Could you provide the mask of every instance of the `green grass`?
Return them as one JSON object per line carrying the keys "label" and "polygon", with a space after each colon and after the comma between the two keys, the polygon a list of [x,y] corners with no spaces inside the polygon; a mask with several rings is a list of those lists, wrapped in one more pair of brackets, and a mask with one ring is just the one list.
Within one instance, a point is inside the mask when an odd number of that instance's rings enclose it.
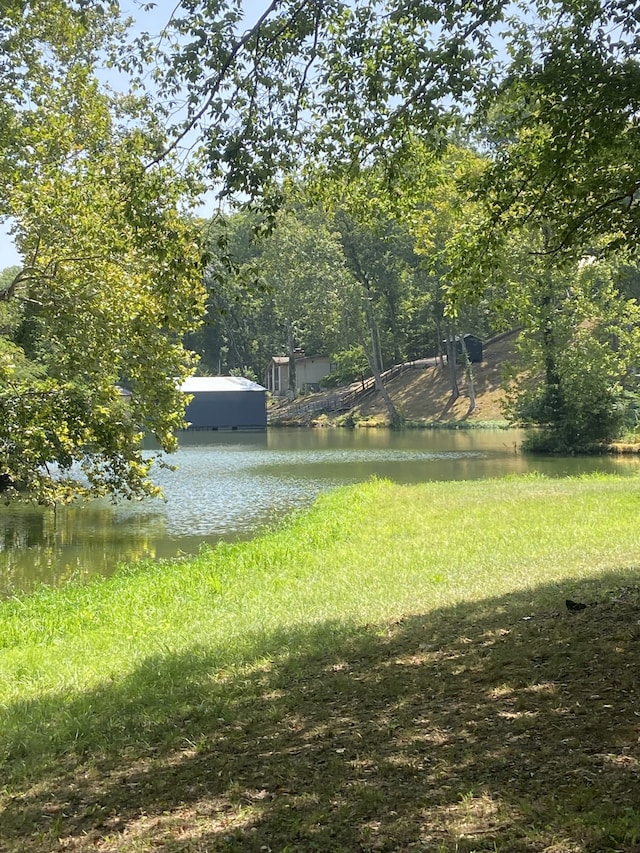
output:
{"label": "green grass", "polygon": [[[0,850],[219,851],[492,850],[567,853],[640,849],[639,710],[638,696],[640,481],[634,478],[549,479],[531,476],[498,480],[398,486],[378,481],[324,495],[311,510],[252,542],[204,550],[196,559],[140,565],[94,584],[51,590],[0,603]],[[566,596],[599,604],[573,616],[563,607]]]}

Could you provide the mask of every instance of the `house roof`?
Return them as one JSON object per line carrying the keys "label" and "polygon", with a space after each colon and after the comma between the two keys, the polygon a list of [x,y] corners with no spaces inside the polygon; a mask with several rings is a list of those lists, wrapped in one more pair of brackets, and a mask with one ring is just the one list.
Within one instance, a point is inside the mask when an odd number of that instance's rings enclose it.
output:
{"label": "house roof", "polygon": [[[311,356],[300,356],[295,358],[296,364],[304,361],[324,360],[329,361],[329,356],[325,355],[315,355]],[[289,365],[289,356],[273,356],[271,361],[277,365]]]}
{"label": "house roof", "polygon": [[195,375],[186,379],[180,387],[181,391],[190,394],[206,392],[253,391],[266,391],[264,387],[253,381],[243,377],[227,376],[199,377]]}

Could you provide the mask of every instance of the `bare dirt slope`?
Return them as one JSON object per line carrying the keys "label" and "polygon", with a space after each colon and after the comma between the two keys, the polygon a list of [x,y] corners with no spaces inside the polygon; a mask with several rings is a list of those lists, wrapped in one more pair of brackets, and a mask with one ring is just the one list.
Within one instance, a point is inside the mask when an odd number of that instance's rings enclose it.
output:
{"label": "bare dirt slope", "polygon": [[[400,415],[409,422],[422,423],[453,423],[468,424],[504,421],[502,379],[503,369],[506,363],[513,360],[517,331],[493,339],[485,344],[483,362],[474,364],[473,370],[476,398],[476,410],[469,415],[469,396],[463,369],[458,368],[458,380],[461,397],[452,401],[448,366],[433,362],[407,371],[388,382],[385,386]],[[292,407],[279,402],[272,411],[281,422],[327,425],[344,420],[346,413],[314,415],[310,421],[308,417],[299,418],[300,403],[314,404],[336,395],[336,389],[308,396],[297,400]],[[382,425],[388,421],[386,406],[380,394],[374,391],[357,403],[347,414],[363,425]],[[291,419],[287,418],[287,409],[290,409]]]}
{"label": "bare dirt slope", "polygon": [[[512,333],[487,344],[484,349],[483,362],[472,365],[476,398],[476,410],[469,415],[469,394],[463,368],[458,368],[458,380],[461,396],[453,402],[451,391],[448,366],[431,366],[407,371],[389,382],[386,386],[389,394],[400,414],[409,421],[450,422],[460,421],[481,422],[504,421],[502,403],[504,396],[502,377],[504,364],[514,358],[514,345],[518,333]],[[353,409],[361,418],[385,419],[386,408],[380,394],[375,393]]]}

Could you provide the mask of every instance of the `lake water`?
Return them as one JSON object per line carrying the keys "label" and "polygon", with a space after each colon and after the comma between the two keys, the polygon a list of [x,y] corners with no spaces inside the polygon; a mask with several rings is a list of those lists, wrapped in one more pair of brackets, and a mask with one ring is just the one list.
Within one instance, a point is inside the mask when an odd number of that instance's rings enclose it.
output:
{"label": "lake water", "polygon": [[60,584],[72,578],[111,573],[119,562],[196,553],[201,544],[248,538],[291,511],[309,506],[319,493],[340,485],[359,482],[376,475],[401,483],[484,478],[535,471],[556,477],[595,471],[632,475],[640,472],[640,457],[588,457],[554,458],[525,456],[518,450],[524,434],[511,430],[418,430],[396,432],[380,429],[361,430],[325,429],[279,429],[260,434],[198,432],[182,434],[179,451],[168,460],[178,466],[176,471],[158,470],[156,479],[165,491],[166,501],[150,500],[113,506],[105,501],[53,510],[24,506],[0,507],[0,596],[31,589],[39,583]]}

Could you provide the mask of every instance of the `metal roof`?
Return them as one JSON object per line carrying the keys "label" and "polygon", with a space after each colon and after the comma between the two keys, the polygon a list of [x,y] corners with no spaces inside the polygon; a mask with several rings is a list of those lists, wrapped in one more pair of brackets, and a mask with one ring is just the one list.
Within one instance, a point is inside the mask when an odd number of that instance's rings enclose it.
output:
{"label": "metal roof", "polygon": [[180,387],[182,392],[192,394],[200,392],[259,391],[266,391],[264,387],[253,381],[243,377],[227,376],[219,376],[205,377],[193,376],[185,380]]}

